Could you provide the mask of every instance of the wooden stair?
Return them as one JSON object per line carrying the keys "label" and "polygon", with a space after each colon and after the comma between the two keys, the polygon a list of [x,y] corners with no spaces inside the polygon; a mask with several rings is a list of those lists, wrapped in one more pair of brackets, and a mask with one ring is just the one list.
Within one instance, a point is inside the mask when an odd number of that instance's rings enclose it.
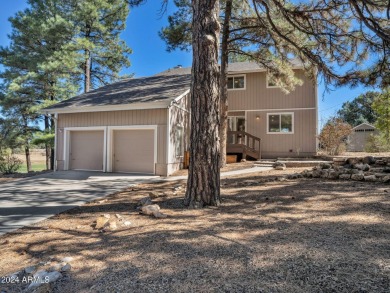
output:
{"label": "wooden stair", "polygon": [[246,132],[242,131],[227,131],[227,153],[229,154],[234,153],[238,153],[242,154],[242,158],[244,159],[248,156],[257,160],[261,159],[261,139]]}

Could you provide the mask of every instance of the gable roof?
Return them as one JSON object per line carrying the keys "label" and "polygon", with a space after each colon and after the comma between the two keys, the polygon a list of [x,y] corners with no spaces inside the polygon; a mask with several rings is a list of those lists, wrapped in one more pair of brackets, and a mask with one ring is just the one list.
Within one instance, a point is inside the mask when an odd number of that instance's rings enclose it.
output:
{"label": "gable roof", "polygon": [[366,128],[375,129],[377,128],[373,125],[365,122],[363,123],[362,123],[352,128],[353,130],[357,129]]}
{"label": "gable roof", "polygon": [[[58,103],[49,107],[43,109],[42,112],[51,113],[67,113],[97,111],[106,111],[132,109],[161,108],[165,108],[169,106],[172,101],[184,95],[189,92],[191,81],[191,68],[187,68],[175,67],[149,77],[134,78],[126,79],[110,84]],[[235,63],[230,63],[228,69],[230,73],[238,73],[264,71],[266,70],[255,62],[239,62]],[[292,60],[293,68],[302,68],[302,64]]]}

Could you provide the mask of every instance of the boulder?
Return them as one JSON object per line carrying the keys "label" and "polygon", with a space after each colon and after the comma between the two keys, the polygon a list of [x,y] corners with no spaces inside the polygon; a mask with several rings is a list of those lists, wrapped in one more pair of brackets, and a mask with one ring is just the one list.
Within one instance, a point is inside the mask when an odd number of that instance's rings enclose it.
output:
{"label": "boulder", "polygon": [[358,162],[360,161],[356,158],[349,158],[346,160],[346,164],[353,165],[360,163]]}
{"label": "boulder", "polygon": [[167,216],[168,215],[164,214],[159,211],[155,212],[153,212],[153,216],[156,218],[166,218]]}
{"label": "boulder", "polygon": [[339,177],[339,173],[335,171],[329,171],[328,176],[329,179],[338,179]]}
{"label": "boulder", "polygon": [[315,170],[312,172],[312,176],[313,178],[317,178],[321,177],[322,172],[319,170]]}
{"label": "boulder", "polygon": [[371,165],[375,164],[376,161],[374,157],[372,156],[367,156],[365,157],[364,157],[362,161],[363,161],[364,164],[368,164]]}
{"label": "boulder", "polygon": [[138,202],[138,206],[144,207],[143,206],[151,205],[153,204],[151,199],[148,195],[148,197],[141,198]]}
{"label": "boulder", "polygon": [[388,166],[387,166],[383,168],[383,172],[386,173],[390,173],[390,167]]}
{"label": "boulder", "polygon": [[[149,191],[149,197],[154,199],[160,197],[160,194],[159,193],[155,191],[151,191],[150,193]],[[150,202],[149,204],[151,204],[151,199]],[[147,199],[145,198],[144,198],[145,200]]]}
{"label": "boulder", "polygon": [[328,163],[321,163],[320,166],[321,169],[331,169],[332,167],[332,165]]}
{"label": "boulder", "polygon": [[364,180],[364,175],[362,174],[352,174],[351,177],[352,180],[356,181],[360,181]]}
{"label": "boulder", "polygon": [[390,175],[388,175],[384,177],[383,176],[382,181],[385,183],[390,183]]}
{"label": "boulder", "polygon": [[349,174],[340,174],[339,177],[339,179],[347,180],[351,179],[351,175]]}
{"label": "boulder", "polygon": [[71,270],[71,265],[68,263],[66,263],[63,267],[62,265],[61,271],[63,272],[67,272]]}
{"label": "boulder", "polygon": [[104,216],[99,216],[96,221],[95,229],[100,229],[104,228],[107,223],[108,223],[109,219],[110,218],[108,218],[103,215]]}
{"label": "boulder", "polygon": [[367,175],[369,176],[364,176],[364,180],[366,181],[373,182],[378,181],[377,177],[374,175]]}
{"label": "boulder", "polygon": [[276,170],[284,170],[286,169],[286,165],[284,163],[277,161],[273,163],[272,167]]}
{"label": "boulder", "polygon": [[34,266],[28,266],[30,267],[26,267],[24,270],[25,273],[28,274],[32,274],[36,269],[36,267]]}
{"label": "boulder", "polygon": [[141,212],[146,215],[153,215],[154,212],[158,212],[160,211],[160,207],[156,204],[152,204],[154,205],[148,205],[144,206],[141,208]]}

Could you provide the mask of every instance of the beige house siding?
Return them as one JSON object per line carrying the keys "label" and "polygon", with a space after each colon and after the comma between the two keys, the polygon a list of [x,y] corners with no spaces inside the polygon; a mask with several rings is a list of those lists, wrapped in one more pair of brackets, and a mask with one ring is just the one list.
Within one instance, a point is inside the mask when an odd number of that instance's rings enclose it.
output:
{"label": "beige house siding", "polygon": [[66,114],[59,114],[57,124],[57,170],[64,170],[64,161],[65,157],[64,150],[64,129],[71,127],[86,127],[109,126],[152,125],[157,125],[157,152],[156,175],[167,175],[167,133],[166,129],[167,115],[167,109],[147,109],[143,110],[127,110],[121,111],[99,112],[74,113]]}
{"label": "beige house siding", "polygon": [[[310,156],[316,154],[316,110],[293,110],[295,111],[286,110],[285,112],[293,113],[294,117],[293,122],[293,129],[294,133],[290,134],[279,133],[275,134],[267,134],[267,114],[276,113],[280,113],[283,111],[248,111],[246,115],[246,126],[247,132],[260,138],[261,138],[261,152],[263,158],[286,157]],[[256,119],[258,115],[259,119]]]}
{"label": "beige house siding", "polygon": [[315,89],[314,83],[304,75],[302,70],[295,70],[296,76],[303,80],[303,85],[295,87],[295,90],[288,94],[283,93],[280,88],[267,88],[266,83],[266,72],[250,73],[245,74],[246,76],[246,90],[228,90],[229,111],[248,110],[252,109],[256,110],[263,109],[276,109],[309,108],[316,108]]}
{"label": "beige house siding", "polygon": [[[243,90],[228,90],[229,110],[229,116],[245,116],[246,124],[245,128],[247,132],[261,139],[261,153],[263,158],[310,156],[316,154],[317,144],[317,96],[315,83],[305,76],[303,70],[295,70],[296,75],[303,80],[302,86],[297,86],[295,90],[288,94],[283,93],[280,88],[267,88],[266,80],[266,72],[249,73],[245,74],[246,78],[246,88]],[[293,118],[294,132],[290,134],[267,134],[267,115],[273,113],[293,113]]]}
{"label": "beige house siding", "polygon": [[190,94],[188,94],[175,103],[173,105],[170,109],[169,117],[170,119],[170,143],[168,159],[168,173],[169,175],[176,171],[182,168],[183,159],[182,155],[176,153],[176,147],[177,139],[176,135],[178,126],[183,128],[183,135],[182,148],[183,152],[189,150],[190,121],[190,111],[189,113],[190,105]]}

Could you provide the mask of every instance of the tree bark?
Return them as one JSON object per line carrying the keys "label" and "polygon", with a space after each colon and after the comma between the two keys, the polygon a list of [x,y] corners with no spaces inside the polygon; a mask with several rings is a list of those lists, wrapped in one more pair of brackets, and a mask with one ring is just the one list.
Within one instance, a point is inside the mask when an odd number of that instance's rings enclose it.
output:
{"label": "tree bark", "polygon": [[228,50],[228,44],[230,32],[230,22],[232,10],[232,0],[226,0],[222,35],[221,50],[221,62],[220,85],[220,98],[221,118],[219,131],[220,135],[220,146],[221,158],[220,167],[226,166],[227,139],[228,117],[228,93],[227,86],[228,64],[229,51]]}
{"label": "tree bark", "polygon": [[192,0],[193,18],[192,23],[193,45],[192,83],[191,86],[191,122],[190,145],[190,156],[189,175],[187,183],[187,189],[185,197],[185,205],[191,208],[199,208],[205,206],[218,206],[220,203],[220,159],[219,126],[220,115],[219,92],[219,85],[220,73],[218,64],[219,36],[220,28],[218,20],[219,14],[219,1],[215,0]]}
{"label": "tree bark", "polygon": [[90,56],[90,52],[87,50],[85,50],[85,55],[84,72],[84,92],[86,93],[90,91],[91,79],[90,60],[91,62]]}
{"label": "tree bark", "polygon": [[31,172],[32,170],[31,160],[30,153],[30,149],[28,145],[28,141],[27,140],[25,148],[25,152],[26,162],[27,172]]}

